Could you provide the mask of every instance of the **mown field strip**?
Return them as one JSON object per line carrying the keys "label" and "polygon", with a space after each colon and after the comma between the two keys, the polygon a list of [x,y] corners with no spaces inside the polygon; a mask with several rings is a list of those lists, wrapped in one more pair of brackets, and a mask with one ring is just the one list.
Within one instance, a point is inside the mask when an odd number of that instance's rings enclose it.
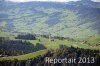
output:
{"label": "mown field strip", "polygon": [[12,60],[16,59],[21,60],[26,60],[32,58],[34,58],[40,55],[44,55],[47,51],[45,50],[42,50],[35,52],[23,55],[15,56],[3,57],[0,58],[0,62],[2,60]]}

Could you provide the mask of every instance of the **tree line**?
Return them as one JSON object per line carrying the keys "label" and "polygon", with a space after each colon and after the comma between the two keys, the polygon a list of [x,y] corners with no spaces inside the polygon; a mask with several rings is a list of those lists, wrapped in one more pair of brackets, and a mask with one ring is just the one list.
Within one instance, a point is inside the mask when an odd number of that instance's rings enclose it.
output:
{"label": "tree line", "polygon": [[15,39],[19,39],[30,40],[36,40],[36,39],[35,35],[30,34],[26,34],[24,35],[19,35],[16,37],[15,38]]}
{"label": "tree line", "polygon": [[0,56],[13,56],[20,55],[28,53],[33,52],[44,49],[46,49],[46,47],[42,44],[38,43],[35,45],[34,45],[31,43],[25,40],[11,40],[8,38],[0,37]]}

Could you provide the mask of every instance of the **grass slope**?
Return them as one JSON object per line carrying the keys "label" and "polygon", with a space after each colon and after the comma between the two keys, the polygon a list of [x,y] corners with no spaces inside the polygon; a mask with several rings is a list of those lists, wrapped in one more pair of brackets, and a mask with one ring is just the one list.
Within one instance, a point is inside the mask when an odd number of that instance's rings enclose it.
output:
{"label": "grass slope", "polygon": [[[58,49],[60,45],[65,45],[71,47],[71,46],[74,46],[74,47],[84,48],[84,49],[91,49],[93,50],[96,49],[96,50],[100,50],[100,46],[96,46],[96,47],[90,46],[86,44],[82,44],[81,42],[78,41],[66,41],[66,40],[59,40],[59,39],[54,39],[54,41],[49,41],[49,39],[39,36],[37,37],[37,40],[27,40],[28,42],[31,42],[32,44],[36,45],[36,43],[40,43],[47,47],[47,49]],[[18,60],[25,60],[31,58],[37,57],[37,56],[42,55],[46,53],[46,50],[40,50],[41,51],[33,52],[33,53],[25,54],[25,55],[19,55],[19,56],[9,56],[9,57],[1,57],[0,60],[14,60],[14,59],[18,59]],[[92,36],[91,39],[89,37],[88,42],[93,42],[93,44],[97,43],[96,41],[99,40],[99,38],[97,39],[96,38],[93,39]],[[99,44],[100,42],[98,41]],[[38,39],[40,39],[40,41]],[[15,40],[14,38],[13,38]],[[18,39],[19,40],[19,39]],[[94,40],[95,39],[95,40]]]}
{"label": "grass slope", "polygon": [[[1,9],[0,14],[0,15],[4,17],[0,17],[0,28],[2,28],[13,31],[18,32],[32,33],[39,34],[48,34],[49,32],[54,36],[61,36],[75,38],[86,38],[92,36],[97,36],[100,30],[99,29],[100,27],[99,23],[100,19],[97,17],[100,17],[99,13],[100,11],[100,9],[96,9],[85,6],[80,5],[80,7],[76,6],[78,5],[72,7],[73,4],[69,6],[69,5],[63,3],[63,4],[56,5],[58,4],[54,3],[50,3],[49,4],[40,2],[39,3],[35,3],[27,4],[29,3],[17,4],[12,6],[8,6],[7,10],[2,11]],[[53,5],[58,6],[61,6],[59,7],[52,7],[54,6]],[[38,4],[37,6],[33,6],[36,4]],[[42,4],[44,5],[40,5],[41,4]],[[54,4],[52,5],[50,4]],[[46,4],[46,7],[45,5]],[[65,6],[62,6],[63,5]]]}
{"label": "grass slope", "polygon": [[36,52],[35,52],[23,55],[15,56],[3,57],[0,58],[0,60],[12,60],[16,59],[21,60],[26,60],[32,58],[34,58],[40,55],[42,55],[46,53],[46,50],[41,50]]}
{"label": "grass slope", "polygon": [[[82,44],[82,42],[78,41],[70,41],[64,40],[54,39],[54,41],[49,41],[49,39],[42,37],[38,37],[36,38],[41,40],[40,41],[36,40],[26,40],[32,43],[33,44],[40,43],[47,47],[49,49],[55,49],[59,48],[60,45],[65,45],[70,47],[71,46],[82,48],[87,49],[100,49],[100,46],[95,47],[87,45],[88,44]],[[92,44],[96,44],[96,42],[94,39],[93,43],[95,41],[95,43]],[[100,43],[99,41],[98,43]],[[81,39],[81,41],[82,41],[82,40]],[[88,40],[88,42],[89,42],[89,41]],[[91,40],[91,42],[92,42],[92,41]]]}

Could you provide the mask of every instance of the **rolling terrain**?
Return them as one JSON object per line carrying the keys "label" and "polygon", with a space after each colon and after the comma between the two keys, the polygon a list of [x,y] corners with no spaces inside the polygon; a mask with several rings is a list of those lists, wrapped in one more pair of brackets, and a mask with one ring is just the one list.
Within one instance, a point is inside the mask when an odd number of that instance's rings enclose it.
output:
{"label": "rolling terrain", "polygon": [[[17,66],[42,66],[59,66],[59,64],[58,65],[54,64],[49,65],[44,62],[45,57],[48,57],[46,56],[53,58],[60,57],[64,57],[68,55],[68,57],[72,56],[76,58],[81,56],[82,58],[83,56],[90,57],[94,56],[96,61],[93,65],[91,64],[73,64],[73,66],[75,65],[78,66],[84,65],[85,66],[95,66],[99,65],[100,55],[100,3],[91,1],[92,0],[83,0],[79,1],[73,2],[74,1],[61,3],[57,2],[31,2],[17,3],[6,1],[0,1],[0,66],[8,66],[6,65]],[[60,66],[66,66],[66,64],[61,64]],[[70,64],[67,65],[70,66]]]}
{"label": "rolling terrain", "polygon": [[[99,36],[100,32],[100,18],[99,20],[100,14],[100,3],[93,2],[89,0],[84,1],[82,0],[83,1],[71,2],[66,3],[44,2],[31,2],[21,3],[5,2],[1,2],[0,11],[0,28],[4,31],[9,31],[14,34],[15,33],[24,33],[41,34],[48,35],[49,33],[50,32],[52,36],[59,36],[75,38],[86,38],[92,36]],[[84,3],[87,2],[86,4]]]}

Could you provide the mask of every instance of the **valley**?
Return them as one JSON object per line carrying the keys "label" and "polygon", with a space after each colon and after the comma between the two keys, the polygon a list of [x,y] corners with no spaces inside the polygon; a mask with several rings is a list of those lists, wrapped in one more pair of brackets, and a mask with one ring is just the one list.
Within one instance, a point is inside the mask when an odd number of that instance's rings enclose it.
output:
{"label": "valley", "polygon": [[[100,3],[98,2],[94,2],[90,0],[73,1],[69,2],[62,3],[58,2],[38,2],[38,1],[14,3],[9,1],[2,0],[1,2],[0,0],[0,66],[100,66],[100,62],[99,64],[100,58]],[[55,58],[59,58],[61,59],[66,57],[69,58],[73,58],[73,57],[78,61],[79,61],[78,57],[80,57],[84,58],[84,57],[88,58],[94,57],[95,62],[91,64],[83,63],[85,64],[76,63],[72,64],[60,63],[53,64],[47,63],[43,60],[45,60],[45,57]]]}

